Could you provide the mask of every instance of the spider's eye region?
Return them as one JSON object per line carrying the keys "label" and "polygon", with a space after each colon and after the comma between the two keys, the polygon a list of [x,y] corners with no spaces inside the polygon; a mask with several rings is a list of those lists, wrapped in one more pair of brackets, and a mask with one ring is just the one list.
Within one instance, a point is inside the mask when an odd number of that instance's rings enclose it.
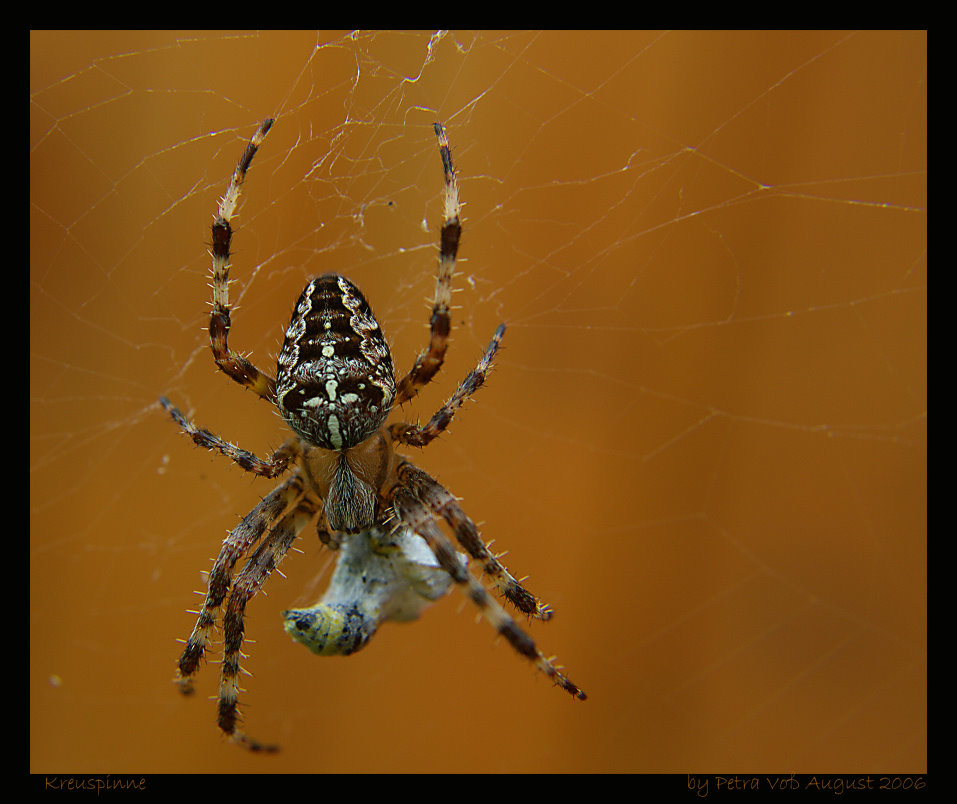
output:
{"label": "spider's eye region", "polygon": [[330,450],[346,450],[367,439],[381,427],[389,413],[395,394],[395,381],[391,355],[383,334],[366,299],[358,288],[345,277],[330,274],[318,277],[309,282],[301,294],[294,310],[278,360],[276,387],[278,406],[283,417],[293,430],[308,443]]}

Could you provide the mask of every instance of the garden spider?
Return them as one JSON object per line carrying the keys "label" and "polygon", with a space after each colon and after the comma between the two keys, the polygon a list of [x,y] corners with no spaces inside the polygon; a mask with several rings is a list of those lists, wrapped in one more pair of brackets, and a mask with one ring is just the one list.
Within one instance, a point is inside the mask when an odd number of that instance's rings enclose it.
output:
{"label": "garden spider", "polygon": [[[196,445],[220,452],[246,470],[273,479],[292,468],[292,474],[266,496],[226,538],[210,573],[205,601],[179,660],[177,682],[184,693],[192,692],[192,680],[210,643],[218,612],[223,607],[224,651],[218,700],[218,725],[224,734],[250,750],[276,750],[244,735],[238,728],[238,682],[246,605],[278,565],[302,529],[316,518],[319,539],[338,554],[327,594],[314,607],[284,612],[286,632],[319,655],[349,654],[365,646],[383,620],[410,620],[457,582],[500,634],[554,683],[583,701],[586,694],[554,665],[468,570],[468,558],[457,550],[435,521],[444,519],[468,556],[480,563],[495,590],[523,614],[543,620],[551,618],[551,609],[523,587],[488,549],[476,527],[447,489],[394,451],[393,444],[424,447],[444,431],[463,402],[483,385],[505,331],[499,325],[481,359],[445,404],[423,426],[401,423],[384,426],[391,409],[412,399],[435,376],[443,362],[449,338],[451,286],[461,229],[457,182],[445,130],[434,124],[445,178],[445,204],[429,346],[397,383],[388,344],[362,292],[345,277],[329,274],[311,280],[300,295],[279,354],[275,381],[227,345],[231,315],[228,288],[231,227],[245,175],[273,122],[268,118],[258,127],[237,165],[212,226],[212,308],[209,331],[215,364],[232,379],[275,406],[295,435],[264,460],[195,425],[163,397],[159,402]],[[252,551],[233,582],[234,564]]]}

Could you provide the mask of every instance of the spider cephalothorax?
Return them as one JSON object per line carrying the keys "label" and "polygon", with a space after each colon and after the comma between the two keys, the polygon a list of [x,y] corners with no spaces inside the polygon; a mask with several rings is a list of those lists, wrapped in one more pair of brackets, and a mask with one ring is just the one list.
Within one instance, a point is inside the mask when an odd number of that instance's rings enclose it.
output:
{"label": "spider cephalothorax", "polygon": [[[445,130],[435,123],[445,181],[445,205],[429,346],[397,383],[389,347],[365,297],[351,280],[330,273],[309,281],[296,304],[278,359],[275,381],[229,347],[230,311],[228,284],[231,226],[244,176],[273,121],[266,119],[252,137],[236,167],[212,227],[213,301],[209,330],[213,356],[220,370],[276,407],[295,435],[265,460],[195,425],[163,397],[160,403],[197,445],[220,452],[247,470],[272,479],[291,469],[291,474],[259,503],[226,538],[210,573],[204,604],[177,665],[180,688],[189,693],[223,605],[224,651],[218,700],[218,723],[224,734],[253,751],[274,749],[245,736],[238,728],[238,681],[245,608],[303,530],[313,521],[323,543],[339,552],[328,590],[315,606],[285,612],[285,630],[318,655],[351,653],[366,645],[382,621],[414,619],[427,604],[443,595],[454,582],[467,588],[468,596],[502,636],[558,685],[580,700],[586,697],[543,653],[468,570],[470,558],[479,562],[497,592],[525,615],[547,621],[552,611],[519,583],[489,550],[474,524],[445,487],[396,452],[393,445],[425,446],[445,430],[462,403],[484,384],[505,331],[500,324],[482,357],[445,404],[424,425],[384,424],[391,410],[411,399],[433,378],[443,362],[449,338],[451,284],[461,230],[457,183]],[[458,552],[435,520],[444,520],[465,552]],[[249,554],[241,571],[233,578],[235,563]]]}

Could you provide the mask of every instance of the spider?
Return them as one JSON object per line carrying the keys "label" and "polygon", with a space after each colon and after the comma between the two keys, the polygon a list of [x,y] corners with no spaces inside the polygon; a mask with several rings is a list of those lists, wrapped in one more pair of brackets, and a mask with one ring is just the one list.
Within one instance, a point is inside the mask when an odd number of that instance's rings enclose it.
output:
{"label": "spider", "polygon": [[[587,696],[546,656],[469,570],[469,558],[477,561],[497,593],[524,615],[548,621],[553,611],[522,585],[489,550],[477,528],[449,491],[394,450],[395,445],[425,447],[445,430],[462,404],[484,384],[504,334],[504,324],[497,328],[483,356],[444,405],[423,425],[385,422],[393,407],[408,402],[435,377],[443,362],[449,340],[451,288],[461,230],[458,186],[445,128],[434,123],[445,181],[444,212],[429,343],[406,375],[396,382],[390,349],[366,299],[351,280],[331,273],[310,280],[296,303],[278,359],[275,380],[229,347],[230,313],[228,281],[232,223],[247,170],[274,121],[268,118],[256,129],[236,167],[212,225],[212,308],[208,330],[215,363],[227,376],[276,407],[294,435],[265,459],[195,425],[164,397],[159,402],[196,445],[225,455],[245,470],[272,479],[291,471],[226,537],[209,575],[205,600],[178,662],[177,681],[182,692],[189,694],[222,608],[223,653],[218,701],[218,726],[229,739],[255,752],[277,749],[246,736],[239,728],[238,686],[245,609],[304,528],[314,521],[320,541],[338,554],[329,589],[314,607],[284,612],[285,631],[318,655],[349,654],[365,646],[384,620],[414,620],[426,605],[446,593],[453,583],[460,585],[497,631],[554,683],[582,701]],[[435,520],[444,520],[466,553],[459,552]],[[233,578],[235,563],[248,554],[242,570]]]}

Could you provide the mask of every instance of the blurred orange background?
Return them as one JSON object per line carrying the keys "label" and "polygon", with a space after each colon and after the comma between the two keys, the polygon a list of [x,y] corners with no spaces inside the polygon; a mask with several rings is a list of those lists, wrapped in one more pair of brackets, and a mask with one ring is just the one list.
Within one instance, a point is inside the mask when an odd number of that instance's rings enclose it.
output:
{"label": "blurred orange background", "polygon": [[[31,34],[31,729],[31,770],[41,773],[431,771],[925,771],[926,761],[926,33],[806,32],[185,33],[105,32]],[[495,373],[442,439],[414,459],[455,493],[509,566],[557,611],[551,623],[528,625],[535,639],[590,695],[583,704],[552,688],[454,592],[410,625],[385,625],[367,649],[347,659],[314,657],[283,634],[280,611],[315,601],[329,578],[329,558],[310,531],[247,610],[246,731],[284,748],[278,756],[252,757],[222,740],[215,725],[216,664],[203,668],[193,700],[179,697],[170,681],[208,570],[224,535],[271,487],[181,436],[155,403],[165,393],[202,425],[263,456],[285,438],[279,417],[214,369],[206,337],[209,223],[246,140],[265,116],[278,118],[250,172],[233,253],[233,345],[270,372],[296,296],[312,274],[347,273],[369,297],[403,372],[426,343],[443,183],[431,122],[447,124],[466,212],[450,357],[438,379],[403,415],[425,420],[470,369],[500,320],[509,327]]]}

